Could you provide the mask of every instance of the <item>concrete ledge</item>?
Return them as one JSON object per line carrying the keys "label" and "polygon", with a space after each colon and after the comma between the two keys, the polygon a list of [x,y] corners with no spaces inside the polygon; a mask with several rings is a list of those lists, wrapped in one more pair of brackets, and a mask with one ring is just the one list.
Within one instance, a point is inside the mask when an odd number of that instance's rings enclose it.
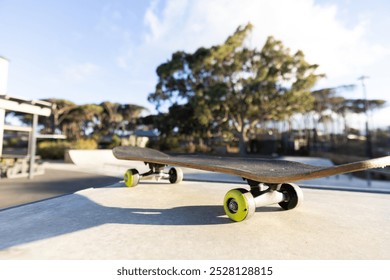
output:
{"label": "concrete ledge", "polygon": [[74,164],[78,166],[83,166],[94,167],[98,166],[101,167],[107,164],[122,165],[126,166],[127,161],[117,159],[114,156],[111,149],[101,149],[99,150],[67,150],[65,153],[65,162]]}

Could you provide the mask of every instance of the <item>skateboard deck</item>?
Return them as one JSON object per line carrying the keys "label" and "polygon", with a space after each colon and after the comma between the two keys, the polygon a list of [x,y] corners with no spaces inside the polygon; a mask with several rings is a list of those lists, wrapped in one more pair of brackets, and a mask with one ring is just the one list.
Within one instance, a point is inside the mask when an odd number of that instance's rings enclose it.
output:
{"label": "skateboard deck", "polygon": [[[229,174],[239,176],[246,180],[250,187],[250,191],[244,188],[231,189],[224,197],[223,206],[226,214],[231,220],[239,222],[247,219],[255,213],[256,207],[264,206],[278,203],[285,210],[294,209],[303,202],[303,192],[294,182],[346,173],[390,166],[390,156],[367,160],[330,167],[318,166],[283,160],[224,157],[186,156],[171,156],[153,149],[133,147],[117,147],[112,150],[115,157],[122,160],[142,161],[149,165],[150,171],[142,174],[135,169],[130,169],[125,173],[124,180],[126,186],[135,187],[141,178],[154,177],[158,179],[168,179],[172,183],[179,183],[183,178],[183,173],[179,167],[184,167]],[[164,166],[173,166],[168,173],[164,172]]]}
{"label": "skateboard deck", "polygon": [[351,163],[335,166],[327,167],[310,165],[297,162],[271,159],[258,159],[246,158],[199,156],[192,155],[184,156],[171,156],[153,149],[133,147],[116,147],[113,151],[115,157],[124,160],[135,160],[150,163],[183,167],[198,169],[208,171],[219,172],[238,176],[255,181],[263,183],[274,183],[293,182],[330,176],[345,173],[360,171],[375,168],[382,168],[390,165],[390,156]]}

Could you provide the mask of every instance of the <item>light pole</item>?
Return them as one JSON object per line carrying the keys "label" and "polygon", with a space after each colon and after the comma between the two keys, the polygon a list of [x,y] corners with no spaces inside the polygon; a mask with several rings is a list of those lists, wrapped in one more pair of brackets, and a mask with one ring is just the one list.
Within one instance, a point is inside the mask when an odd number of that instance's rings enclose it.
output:
{"label": "light pole", "polygon": [[369,129],[369,116],[368,114],[369,106],[367,98],[367,95],[365,83],[364,81],[370,77],[367,76],[362,76],[357,79],[360,80],[361,80],[362,84],[364,107],[365,119],[365,123],[366,143],[366,151],[365,149],[366,155],[367,157],[372,158],[373,155],[372,154],[371,135]]}
{"label": "light pole", "polygon": [[[369,129],[369,117],[368,112],[369,108],[365,83],[364,81],[370,77],[364,75],[360,77],[359,76],[358,80],[361,80],[363,93],[364,102],[365,122],[365,130],[366,136],[365,149],[365,153],[368,158],[372,158],[373,156],[372,150],[371,135]],[[366,171],[367,177],[367,185],[371,187],[371,175],[369,171]]]}

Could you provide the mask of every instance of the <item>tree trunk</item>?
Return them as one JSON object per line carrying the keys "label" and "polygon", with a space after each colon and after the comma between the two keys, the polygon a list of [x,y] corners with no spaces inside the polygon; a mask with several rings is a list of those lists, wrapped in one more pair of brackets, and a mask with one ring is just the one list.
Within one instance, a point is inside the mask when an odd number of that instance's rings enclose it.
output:
{"label": "tree trunk", "polygon": [[239,132],[239,155],[241,156],[245,156],[247,154],[246,145],[246,141],[247,139],[246,134],[247,130],[243,128],[241,132]]}

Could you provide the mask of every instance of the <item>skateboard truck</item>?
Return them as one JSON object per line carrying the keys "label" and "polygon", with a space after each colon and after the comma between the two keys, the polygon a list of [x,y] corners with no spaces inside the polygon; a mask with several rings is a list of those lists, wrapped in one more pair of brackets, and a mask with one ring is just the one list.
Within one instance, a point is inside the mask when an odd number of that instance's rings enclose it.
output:
{"label": "skateboard truck", "polygon": [[[250,187],[250,191],[243,188],[239,188],[228,191],[224,198],[224,211],[231,220],[239,222],[250,218],[255,212],[257,207],[267,206],[274,204],[279,204],[283,209],[288,210],[295,208],[303,201],[303,195],[301,190],[297,185],[292,183],[274,184],[267,185],[249,179],[245,179]],[[180,168],[172,167],[170,168],[168,173],[163,171],[166,165],[146,162],[144,163],[150,168],[147,172],[140,174],[137,169],[130,169],[126,171],[124,178],[124,182],[127,187],[136,187],[141,179],[155,179],[158,181],[162,179],[167,179],[173,184],[181,182],[183,179],[183,173]]]}
{"label": "skateboard truck", "polygon": [[224,211],[231,220],[239,222],[250,218],[256,210],[257,207],[267,206],[274,204],[278,204],[285,210],[290,210],[300,205],[303,200],[303,194],[299,186],[293,183],[273,184],[268,185],[250,180],[246,180],[252,189],[249,191],[243,188],[239,188],[228,191],[224,198]]}
{"label": "skateboard truck", "polygon": [[140,179],[154,179],[158,181],[162,179],[166,179],[170,181],[170,183],[174,184],[179,183],[183,180],[183,173],[181,169],[174,167],[170,168],[168,173],[164,172],[165,165],[145,162],[145,165],[148,165],[150,170],[147,172],[140,174],[137,169],[131,169],[127,170],[124,176],[124,182],[127,187],[134,187],[139,184]]}

